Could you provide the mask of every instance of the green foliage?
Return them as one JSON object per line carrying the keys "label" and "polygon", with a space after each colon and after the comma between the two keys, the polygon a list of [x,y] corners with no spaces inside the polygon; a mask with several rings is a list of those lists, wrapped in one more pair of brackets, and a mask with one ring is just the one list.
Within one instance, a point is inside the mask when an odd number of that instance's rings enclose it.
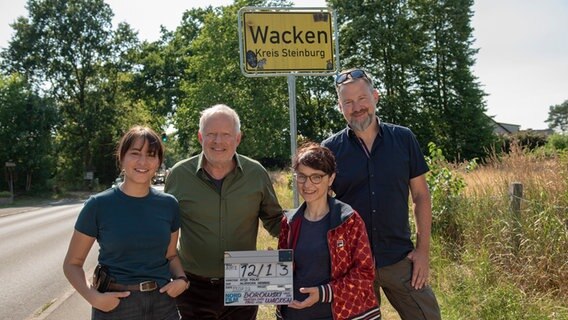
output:
{"label": "green foliage", "polygon": [[326,77],[303,77],[298,79],[297,84],[297,126],[298,136],[305,140],[320,142],[334,133],[345,127],[345,121],[337,106],[335,91],[332,80]]}
{"label": "green foliage", "polygon": [[[437,147],[433,142],[428,143],[429,152],[429,156],[425,158],[430,169],[426,177],[429,187],[432,199],[432,233],[438,236],[449,245],[458,246],[463,242],[461,228],[458,222],[459,208],[462,194],[466,186],[464,179],[457,174],[451,167],[446,160],[441,149]],[[467,170],[473,170],[476,166],[475,160],[468,164]]]}
{"label": "green foliage", "polygon": [[9,191],[0,191],[0,198],[8,198],[12,197],[12,193]]}
{"label": "green foliage", "polygon": [[[453,205],[454,212],[452,217],[445,216],[458,226],[461,236],[459,246],[449,246],[445,234],[433,233],[433,266],[437,290],[448,292],[441,296],[440,302],[442,306],[444,318],[455,319],[568,319],[566,275],[568,254],[565,249],[568,244],[565,211],[568,197],[566,161],[563,157],[542,158],[526,150],[517,150],[518,154],[510,154],[462,175],[469,182],[473,182],[476,186],[467,186]],[[510,211],[510,199],[507,193],[510,181],[522,180],[524,188],[521,205],[521,212],[514,214]],[[449,170],[462,172],[461,168]]]}
{"label": "green foliage", "polygon": [[550,136],[549,136],[547,141],[546,143],[546,147],[555,150],[563,150],[568,151],[568,134],[554,134]]}
{"label": "green foliage", "polygon": [[498,142],[496,142],[496,150],[500,150],[502,153],[506,154],[512,151],[513,148],[518,148],[530,150],[534,150],[547,144],[547,136],[541,133],[536,132],[531,130],[522,131],[508,135],[504,135],[500,136]]}
{"label": "green foliage", "polygon": [[9,161],[16,163],[14,176],[15,180],[15,189],[29,191],[34,183],[43,186],[48,178],[53,174],[54,160],[52,156],[53,152],[53,140],[52,131],[58,121],[58,116],[52,100],[39,97],[21,77],[15,75],[8,77],[0,77],[0,142],[0,164]]}
{"label": "green foliage", "polygon": [[[449,165],[445,158],[441,149],[437,147],[435,143],[431,142],[428,144],[429,156],[425,158],[430,169],[427,179],[432,194],[437,196],[438,195],[446,197],[459,197],[466,186],[464,180],[449,168]],[[442,203],[442,206],[440,211],[444,211]]]}
{"label": "green foliage", "polygon": [[187,62],[185,58],[189,53],[181,35],[170,32],[163,31],[162,38],[158,41],[150,43],[144,42],[139,49],[133,55],[132,59],[133,63],[144,67],[136,70],[125,86],[128,91],[128,97],[133,101],[142,104],[149,113],[152,122],[157,129],[166,129],[167,123],[171,118],[176,107],[182,99],[184,93],[180,89],[181,82],[186,74]]}
{"label": "green foliage", "polygon": [[549,109],[549,113],[548,117],[546,121],[549,125],[549,128],[554,129],[558,129],[564,132],[568,132],[568,99],[561,104],[550,106]]}
{"label": "green foliage", "polygon": [[[566,311],[555,312],[554,300],[550,301],[540,301],[531,299],[513,282],[502,276],[502,272],[492,264],[491,255],[486,248],[472,250],[466,249],[462,254],[462,259],[459,264],[451,261],[443,261],[437,265],[440,269],[436,271],[438,285],[434,288],[441,306],[443,319],[500,319],[504,320],[513,319],[563,319],[562,314],[566,315]],[[549,317],[549,314],[555,314],[560,317]],[[439,294],[443,289],[447,294]]]}
{"label": "green foliage", "polygon": [[101,0],[90,1],[82,0],[69,1],[63,0],[52,0],[40,1],[28,0],[29,18],[19,18],[13,26],[15,33],[8,48],[1,53],[3,70],[10,72],[22,74],[34,88],[41,88],[43,95],[53,97],[62,120],[60,125],[55,128],[57,163],[57,179],[62,183],[79,186],[83,183],[84,172],[94,172],[94,176],[104,182],[111,182],[116,174],[113,154],[116,137],[130,125],[129,121],[140,119],[136,114],[132,119],[126,119],[132,114],[120,107],[125,106],[124,96],[128,91],[122,89],[129,78],[125,73],[133,70],[134,66],[132,56],[138,45],[136,35],[127,24],[119,24],[117,31],[112,30],[112,12],[107,4]]}
{"label": "green foliage", "polygon": [[165,150],[164,159],[164,164],[166,168],[170,168],[176,163],[188,157],[188,154],[183,151],[181,147],[179,142],[178,137],[175,133],[170,133],[168,136],[168,141],[164,145]]}

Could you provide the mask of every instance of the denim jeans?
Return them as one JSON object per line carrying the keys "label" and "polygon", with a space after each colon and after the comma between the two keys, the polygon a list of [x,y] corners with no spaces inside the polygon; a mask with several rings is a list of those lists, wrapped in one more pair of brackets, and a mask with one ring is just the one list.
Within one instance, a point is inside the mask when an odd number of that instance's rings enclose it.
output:
{"label": "denim jeans", "polygon": [[167,295],[167,293],[160,293],[158,289],[150,292],[131,291],[129,296],[125,298],[121,298],[120,304],[113,310],[109,312],[104,312],[92,307],[92,320],[179,320],[180,316],[175,303],[175,299]]}

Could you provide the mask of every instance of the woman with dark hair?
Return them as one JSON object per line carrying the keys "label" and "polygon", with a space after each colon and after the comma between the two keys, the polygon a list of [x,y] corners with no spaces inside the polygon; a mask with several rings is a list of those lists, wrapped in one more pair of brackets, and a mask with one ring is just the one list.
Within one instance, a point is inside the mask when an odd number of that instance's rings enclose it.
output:
{"label": "woman with dark hair", "polygon": [[373,291],[374,265],[367,234],[363,220],[350,206],[329,196],[328,192],[335,177],[336,166],[334,157],[330,150],[315,143],[308,143],[299,148],[293,159],[292,165],[298,191],[305,201],[300,207],[286,214],[282,221],[281,232],[279,238],[279,249],[294,249],[294,273],[293,277],[294,301],[286,306],[279,306],[277,312],[278,318],[299,320],[306,319],[380,319],[381,315],[377,300]]}
{"label": "woman with dark hair", "polygon": [[[85,203],[78,217],[63,266],[65,275],[74,288],[92,305],[92,319],[143,319],[176,320],[180,319],[174,298],[188,288],[189,282],[184,273],[179,260],[176,249],[180,224],[178,203],[173,196],[158,191],[151,187],[151,180],[162,163],[164,152],[160,137],[151,129],[140,125],[130,129],[121,139],[118,145],[116,155],[124,179],[123,183],[90,197]],[[96,239],[100,247],[97,266],[92,285],[87,279],[83,266],[85,260]]]}

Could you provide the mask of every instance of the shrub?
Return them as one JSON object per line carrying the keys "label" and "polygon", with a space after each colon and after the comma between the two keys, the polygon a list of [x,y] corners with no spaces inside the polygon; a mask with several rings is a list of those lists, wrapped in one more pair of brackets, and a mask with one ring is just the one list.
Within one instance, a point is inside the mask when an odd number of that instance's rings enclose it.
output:
{"label": "shrub", "polygon": [[522,149],[533,150],[543,146],[547,144],[548,139],[546,135],[542,133],[536,132],[531,130],[514,133],[509,135],[502,135],[496,145],[495,150],[499,150],[506,154],[514,150],[514,144]]}
{"label": "shrub", "polygon": [[[454,170],[456,166],[452,165],[446,161],[441,149],[432,142],[428,144],[429,151],[429,155],[426,160],[430,170],[426,177],[429,187],[432,199],[432,234],[440,236],[445,245],[449,247],[448,253],[453,254],[459,254],[459,248],[463,241],[463,233],[460,224],[458,220],[463,207],[463,202],[462,194],[466,186],[464,179]],[[475,159],[466,165],[466,170],[472,170],[476,165]]]}
{"label": "shrub", "polygon": [[12,196],[11,192],[7,191],[0,191],[0,198],[10,198]]}
{"label": "shrub", "polygon": [[555,134],[551,136],[550,136],[546,144],[546,147],[551,149],[558,150],[568,150],[568,134]]}

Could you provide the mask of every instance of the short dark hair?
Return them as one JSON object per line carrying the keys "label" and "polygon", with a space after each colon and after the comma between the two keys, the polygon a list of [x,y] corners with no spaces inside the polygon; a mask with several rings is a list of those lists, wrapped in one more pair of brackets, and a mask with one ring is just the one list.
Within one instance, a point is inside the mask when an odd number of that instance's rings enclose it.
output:
{"label": "short dark hair", "polygon": [[164,148],[160,138],[156,132],[149,127],[141,126],[134,126],[127,131],[122,137],[119,142],[116,151],[117,162],[120,168],[122,164],[122,160],[127,152],[132,146],[135,142],[141,139],[148,143],[148,148],[149,152],[158,156],[159,160],[159,164],[161,165],[163,161],[164,152]]}
{"label": "short dark hair", "polygon": [[292,160],[292,168],[295,172],[301,164],[313,169],[320,170],[329,175],[336,173],[336,165],[335,158],[331,150],[311,141],[300,146]]}

